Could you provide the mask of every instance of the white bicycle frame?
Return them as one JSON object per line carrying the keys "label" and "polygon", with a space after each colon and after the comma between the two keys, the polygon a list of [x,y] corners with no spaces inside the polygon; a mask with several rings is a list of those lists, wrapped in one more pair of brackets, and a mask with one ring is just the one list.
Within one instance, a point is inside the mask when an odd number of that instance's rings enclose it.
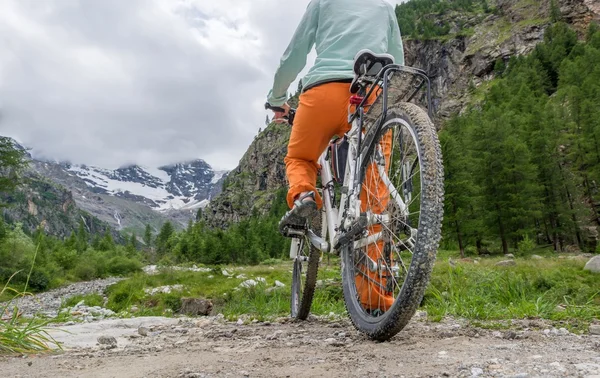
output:
{"label": "white bicycle frame", "polygon": [[[320,157],[323,205],[322,214],[322,227],[321,238],[309,229],[305,232],[314,247],[324,252],[335,253],[335,248],[338,241],[343,235],[342,228],[347,230],[357,222],[361,214],[360,188],[354,182],[357,178],[356,167],[361,167],[360,155],[358,150],[359,142],[359,134],[362,128],[360,117],[351,116],[352,128],[346,135],[348,139],[349,145],[343,188],[339,204],[340,208],[335,207],[331,195],[333,188],[333,178],[330,164],[326,161],[327,154],[325,150]],[[384,119],[387,111],[387,89],[389,77],[388,73],[392,73],[401,71],[420,77],[422,80],[406,98],[405,102],[410,102],[423,86],[427,86],[427,99],[429,116],[432,117],[431,85],[429,79],[424,71],[410,67],[393,64],[383,67],[373,82],[382,82]],[[381,164],[386,159],[379,159],[378,170],[380,179],[385,183],[402,216],[408,217],[409,213],[408,205],[404,201],[395,187],[391,182],[385,170],[385,163]],[[382,232],[371,235],[365,235],[354,243],[355,248],[363,247],[381,240],[384,236]],[[377,224],[385,225],[390,222],[389,215],[366,213],[367,226]],[[290,253],[291,258],[296,258],[302,243],[303,232],[297,232],[298,238],[293,238]],[[416,239],[417,230],[411,227],[411,235],[406,241],[399,241],[406,247],[412,248]],[[385,121],[403,123],[408,126],[405,120],[397,119]],[[407,127],[412,136],[416,141],[416,137],[412,128]],[[408,191],[406,195],[409,204],[413,201]],[[409,171],[408,167],[400,167],[405,175]],[[371,269],[376,269],[377,263],[371,260]],[[377,154],[384,157],[380,147],[379,147]],[[420,156],[418,149],[416,154]]]}
{"label": "white bicycle frame", "polygon": [[[327,159],[327,149],[322,153],[319,159],[319,163],[321,167],[322,198],[323,198],[321,238],[308,229],[307,235],[313,246],[323,252],[330,253],[335,253],[335,245],[341,235],[342,221],[346,230],[361,214],[360,188],[355,192],[356,167],[360,166],[358,149],[359,119],[354,119],[351,130],[346,134],[349,144],[343,188],[338,208],[333,202],[332,196],[333,186],[333,177],[331,167]],[[384,182],[403,215],[408,216],[408,207],[393,184],[391,183],[385,170],[385,164],[378,164],[379,177]],[[354,248],[360,248],[375,243],[383,238],[383,234],[380,232],[376,234],[366,236],[354,242]],[[380,224],[387,224],[390,220],[388,215],[367,213],[367,225]],[[295,259],[302,242],[301,238],[293,238],[290,250],[290,258]],[[384,156],[379,146],[379,153]]]}

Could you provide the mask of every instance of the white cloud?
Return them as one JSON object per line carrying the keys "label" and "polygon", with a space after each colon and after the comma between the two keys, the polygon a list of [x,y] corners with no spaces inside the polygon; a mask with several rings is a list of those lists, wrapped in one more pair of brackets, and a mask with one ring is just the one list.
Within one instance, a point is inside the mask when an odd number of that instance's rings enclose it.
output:
{"label": "white cloud", "polygon": [[279,60],[309,0],[112,0],[94,1],[72,0],[3,0],[0,6],[0,134],[13,136],[33,148],[38,155],[110,168],[131,163],[157,166],[187,159],[204,158],[216,168],[234,168],[263,123],[266,114],[262,107]]}

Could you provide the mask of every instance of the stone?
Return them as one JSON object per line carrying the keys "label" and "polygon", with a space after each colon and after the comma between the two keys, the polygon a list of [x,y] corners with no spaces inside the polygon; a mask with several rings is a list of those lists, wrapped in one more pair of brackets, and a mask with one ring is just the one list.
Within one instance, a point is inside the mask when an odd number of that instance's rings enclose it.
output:
{"label": "stone", "polygon": [[516,264],[517,263],[513,260],[504,260],[494,264],[497,266],[515,266]]}
{"label": "stone", "polygon": [[255,286],[259,283],[258,282],[252,279],[248,279],[240,284],[239,287],[248,288]]}
{"label": "stone", "polygon": [[544,257],[534,254],[532,256],[531,254],[531,259],[538,260],[544,259],[542,258]]}
{"label": "stone", "polygon": [[266,340],[275,340],[279,338],[283,333],[283,331],[282,330],[278,330],[273,333],[274,334],[268,335],[266,336]]}
{"label": "stone", "polygon": [[277,280],[275,282],[275,286],[278,287],[284,287],[287,286],[283,283]]}
{"label": "stone", "polygon": [[213,303],[209,300],[204,299],[200,298],[181,298],[181,306],[180,313],[194,316],[201,315],[205,316],[209,315],[213,307]]}
{"label": "stone", "polygon": [[600,255],[593,257],[585,264],[584,270],[589,271],[593,273],[600,273]]}
{"label": "stone", "polygon": [[223,276],[227,276],[228,277],[232,275],[226,270],[222,270],[222,274]]}
{"label": "stone", "polygon": [[509,253],[510,254],[505,254],[505,258],[510,259],[514,259],[515,257],[514,255]]}
{"label": "stone", "polygon": [[600,325],[598,324],[593,324],[589,326],[589,333],[592,335],[600,335]]}
{"label": "stone", "polygon": [[138,334],[142,336],[148,336],[149,332],[149,329],[145,327],[141,326],[139,327],[138,328]]}
{"label": "stone", "polygon": [[324,343],[327,345],[337,347],[343,346],[346,344],[342,341],[334,338],[328,338],[324,340]]}
{"label": "stone", "polygon": [[474,367],[472,368],[471,369],[471,373],[472,377],[478,377],[484,374],[484,372],[482,368]]}
{"label": "stone", "polygon": [[503,336],[504,339],[512,340],[516,338],[517,338],[517,333],[515,331],[509,330]]}
{"label": "stone", "polygon": [[105,345],[111,348],[113,348],[117,347],[117,340],[112,336],[99,336],[97,339],[98,344],[103,345]]}

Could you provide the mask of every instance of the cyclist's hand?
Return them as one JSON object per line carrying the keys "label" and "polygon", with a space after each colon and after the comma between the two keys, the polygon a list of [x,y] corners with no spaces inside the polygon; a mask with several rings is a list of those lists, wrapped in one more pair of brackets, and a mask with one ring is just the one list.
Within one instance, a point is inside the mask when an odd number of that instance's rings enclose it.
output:
{"label": "cyclist's hand", "polygon": [[289,122],[284,118],[288,116],[290,110],[290,106],[286,103],[284,103],[284,104],[280,106],[285,111],[283,112],[274,111],[274,117],[273,122],[278,123],[285,123]]}

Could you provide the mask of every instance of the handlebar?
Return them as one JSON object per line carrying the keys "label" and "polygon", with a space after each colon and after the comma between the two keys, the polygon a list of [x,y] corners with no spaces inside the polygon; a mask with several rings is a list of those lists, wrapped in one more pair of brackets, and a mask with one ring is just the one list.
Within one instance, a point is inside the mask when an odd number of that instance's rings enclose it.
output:
{"label": "handlebar", "polygon": [[[288,115],[283,117],[288,123],[291,127],[293,124],[296,112],[296,109],[292,108],[289,109]],[[267,110],[271,110],[275,112],[285,112],[285,109],[280,107],[270,105],[267,101],[267,103],[265,103],[265,109]]]}

